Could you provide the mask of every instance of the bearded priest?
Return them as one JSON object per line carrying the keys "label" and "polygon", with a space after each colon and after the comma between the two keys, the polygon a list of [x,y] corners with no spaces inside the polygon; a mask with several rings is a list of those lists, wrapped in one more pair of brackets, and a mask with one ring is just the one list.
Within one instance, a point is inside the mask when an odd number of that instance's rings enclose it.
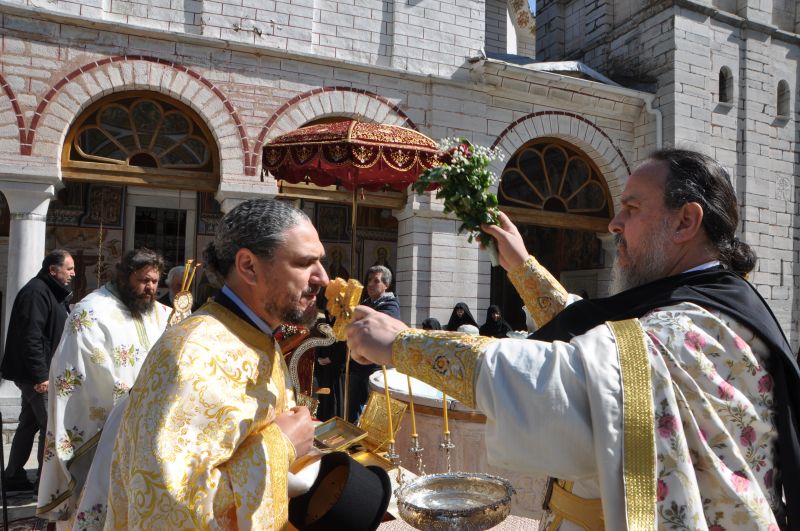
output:
{"label": "bearded priest", "polygon": [[553,475],[545,529],[609,529],[716,528],[800,529],[800,370],[781,329],[765,301],[742,276],[753,269],[756,255],[736,237],[739,207],[725,169],[711,158],[691,151],[672,149],[657,152],[631,174],[621,195],[620,209],[608,226],[618,243],[614,272],[618,294],[605,299],[576,300],[526,251],[518,230],[504,215],[499,226],[482,227],[497,240],[502,264],[540,328],[531,340],[489,338],[410,329],[402,323],[364,307],[356,308],[356,321],[348,327],[348,344],[356,360],[389,365],[441,389],[487,415],[486,440],[490,463],[509,469]]}

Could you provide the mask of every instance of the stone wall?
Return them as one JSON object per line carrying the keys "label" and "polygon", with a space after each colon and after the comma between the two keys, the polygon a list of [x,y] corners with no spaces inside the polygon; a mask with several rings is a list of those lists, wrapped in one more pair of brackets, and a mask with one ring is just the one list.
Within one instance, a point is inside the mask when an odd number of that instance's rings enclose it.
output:
{"label": "stone wall", "polygon": [[77,16],[90,20],[115,22],[132,26],[207,37],[272,49],[311,54],[367,64],[380,64],[420,73],[450,75],[484,46],[484,2],[476,0],[445,0],[410,3],[391,0],[266,0],[155,0],[151,1],[117,0],[106,2],[95,0],[46,2],[43,6],[33,0],[10,0],[9,4]]}
{"label": "stone wall", "polygon": [[[730,172],[741,204],[742,238],[753,247],[761,259],[751,279],[768,302],[795,346],[800,342],[800,304],[798,260],[797,176],[797,145],[800,135],[797,117],[800,45],[797,24],[796,3],[782,0],[731,2],[720,0],[680,0],[672,2],[590,1],[554,2],[540,1],[539,18],[561,31],[564,36],[539,34],[537,47],[552,61],[562,39],[566,55],[584,62],[623,85],[655,93],[654,106],[662,112],[664,144],[698,149],[719,160]],[[613,11],[613,24],[591,44],[570,37],[581,32],[571,26],[580,24],[586,36],[598,25],[586,20],[587,9],[597,13]],[[789,89],[789,113],[783,118],[777,111],[778,85],[782,80]],[[725,67],[733,77],[729,104],[720,100],[720,72]],[[636,135],[636,144],[653,145]],[[637,149],[639,159],[646,149]]]}
{"label": "stone wall", "polygon": [[494,52],[501,53],[507,53],[508,49],[507,40],[507,15],[508,9],[506,0],[486,0],[485,7],[485,52],[490,53]]}

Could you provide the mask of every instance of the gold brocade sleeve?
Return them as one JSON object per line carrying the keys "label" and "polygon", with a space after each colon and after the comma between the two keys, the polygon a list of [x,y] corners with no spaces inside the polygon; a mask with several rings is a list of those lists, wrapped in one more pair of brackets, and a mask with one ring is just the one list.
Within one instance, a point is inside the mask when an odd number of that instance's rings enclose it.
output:
{"label": "gold brocade sleeve", "polygon": [[473,335],[439,331],[426,331],[415,329],[408,329],[399,333],[393,342],[392,351],[393,363],[399,371],[421,380],[441,390],[471,408],[475,408],[475,386],[485,347],[498,339]]}
{"label": "gold brocade sleeve", "polygon": [[546,324],[566,306],[567,302],[568,292],[551,274],[545,267],[540,264],[533,256],[529,256],[525,262],[508,273],[508,277],[521,297],[539,328]]}

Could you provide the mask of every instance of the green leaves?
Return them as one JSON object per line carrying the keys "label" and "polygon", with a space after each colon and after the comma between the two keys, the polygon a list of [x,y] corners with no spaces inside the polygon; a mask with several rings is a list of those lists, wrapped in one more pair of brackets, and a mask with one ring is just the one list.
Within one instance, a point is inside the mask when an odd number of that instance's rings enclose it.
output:
{"label": "green leaves", "polygon": [[444,162],[439,166],[426,170],[412,186],[414,191],[421,194],[431,188],[436,188],[436,199],[444,199],[444,213],[454,213],[462,223],[459,228],[459,232],[469,232],[468,240],[472,242],[476,237],[484,245],[493,244],[493,239],[479,229],[481,224],[499,224],[498,198],[490,190],[497,179],[490,169],[491,160],[502,159],[501,153],[481,146],[475,146],[465,138],[443,140],[440,145],[445,154],[439,159]]}

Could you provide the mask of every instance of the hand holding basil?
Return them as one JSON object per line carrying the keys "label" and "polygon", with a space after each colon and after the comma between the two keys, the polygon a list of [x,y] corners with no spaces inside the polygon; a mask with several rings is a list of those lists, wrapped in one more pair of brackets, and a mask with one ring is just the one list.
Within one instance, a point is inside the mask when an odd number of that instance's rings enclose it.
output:
{"label": "hand holding basil", "polygon": [[490,169],[491,160],[502,160],[502,154],[495,150],[473,145],[470,141],[464,138],[444,140],[439,144],[444,154],[439,157],[441,164],[424,171],[412,186],[413,190],[419,194],[436,187],[436,199],[444,199],[444,214],[454,213],[461,222],[459,232],[469,232],[468,241],[472,242],[476,237],[489,252],[493,265],[498,265],[496,244],[493,238],[480,229],[480,224],[499,224],[498,198],[490,189],[498,179]]}

